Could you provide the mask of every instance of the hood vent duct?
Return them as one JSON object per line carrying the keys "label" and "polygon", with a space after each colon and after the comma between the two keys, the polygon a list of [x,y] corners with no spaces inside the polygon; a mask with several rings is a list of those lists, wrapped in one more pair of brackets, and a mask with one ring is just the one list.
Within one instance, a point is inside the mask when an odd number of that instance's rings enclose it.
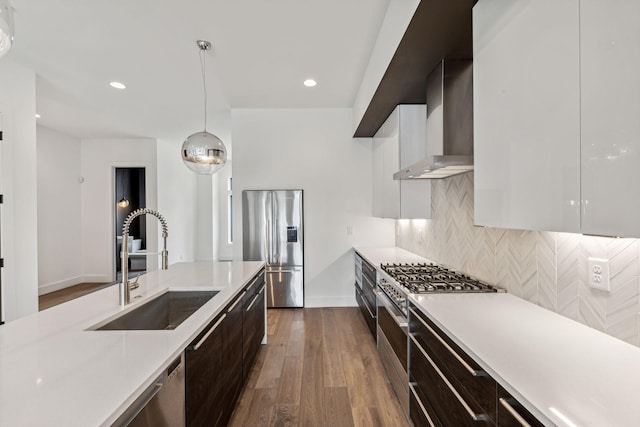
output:
{"label": "hood vent duct", "polygon": [[427,79],[426,101],[427,105],[427,128],[426,146],[427,158],[397,172],[393,176],[394,180],[417,179],[440,179],[468,172],[473,170],[473,99],[472,76],[472,60],[443,60],[429,75]]}

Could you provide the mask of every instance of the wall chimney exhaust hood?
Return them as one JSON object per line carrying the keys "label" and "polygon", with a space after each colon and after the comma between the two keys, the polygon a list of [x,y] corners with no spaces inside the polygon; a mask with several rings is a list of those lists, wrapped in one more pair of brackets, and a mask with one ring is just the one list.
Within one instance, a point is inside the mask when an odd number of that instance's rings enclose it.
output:
{"label": "wall chimney exhaust hood", "polygon": [[473,100],[472,77],[472,60],[444,60],[427,76],[427,88],[426,92],[427,106],[427,126],[426,149],[427,157],[393,174],[394,180],[417,179],[440,179],[468,172],[473,170]]}

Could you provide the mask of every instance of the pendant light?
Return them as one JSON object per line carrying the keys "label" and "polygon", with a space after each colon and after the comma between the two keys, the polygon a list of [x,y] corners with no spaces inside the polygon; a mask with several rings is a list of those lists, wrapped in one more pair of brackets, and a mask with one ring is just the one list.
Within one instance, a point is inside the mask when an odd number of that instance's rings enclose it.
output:
{"label": "pendant light", "polygon": [[196,173],[212,175],[224,166],[227,156],[226,148],[223,142],[216,136],[208,132],[206,128],[207,112],[207,96],[205,74],[206,69],[205,64],[205,55],[207,51],[211,49],[211,42],[200,40],[196,42],[199,49],[204,91],[204,131],[195,133],[186,138],[182,146],[182,158],[186,166]]}
{"label": "pendant light", "polygon": [[0,0],[0,57],[4,56],[11,48],[14,38],[14,28],[13,9],[8,0]]}
{"label": "pendant light", "polygon": [[117,202],[117,206],[121,208],[125,208],[129,206],[130,205],[130,201],[125,197],[125,190],[124,179],[122,176],[121,180],[122,186],[122,193],[123,197]]}

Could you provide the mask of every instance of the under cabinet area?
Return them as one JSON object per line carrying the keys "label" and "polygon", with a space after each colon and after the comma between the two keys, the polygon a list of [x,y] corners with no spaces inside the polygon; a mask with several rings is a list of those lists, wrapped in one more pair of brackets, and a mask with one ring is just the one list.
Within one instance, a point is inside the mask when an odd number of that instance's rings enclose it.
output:
{"label": "under cabinet area", "polygon": [[264,337],[265,325],[265,286],[264,269],[250,281],[250,282],[202,332],[185,350],[186,370],[186,389],[185,394],[186,426],[205,426],[210,427],[227,425],[233,412],[241,391]]}

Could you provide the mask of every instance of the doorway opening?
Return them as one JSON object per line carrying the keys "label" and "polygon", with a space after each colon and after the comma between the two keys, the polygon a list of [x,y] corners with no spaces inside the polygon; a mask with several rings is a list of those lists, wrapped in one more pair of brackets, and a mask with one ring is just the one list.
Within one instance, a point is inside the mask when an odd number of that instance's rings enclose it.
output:
{"label": "doorway opening", "polygon": [[[145,168],[117,168],[115,170],[115,188],[113,205],[115,210],[115,237],[116,241],[114,259],[116,281],[122,280],[121,273],[121,262],[122,234],[123,225],[126,218],[130,213],[140,208],[146,207],[145,178]],[[146,252],[147,244],[146,219],[144,215],[132,221],[128,242],[127,241],[129,255],[128,264],[130,278],[137,276],[146,272],[147,267]]]}

